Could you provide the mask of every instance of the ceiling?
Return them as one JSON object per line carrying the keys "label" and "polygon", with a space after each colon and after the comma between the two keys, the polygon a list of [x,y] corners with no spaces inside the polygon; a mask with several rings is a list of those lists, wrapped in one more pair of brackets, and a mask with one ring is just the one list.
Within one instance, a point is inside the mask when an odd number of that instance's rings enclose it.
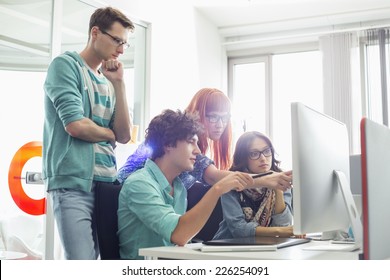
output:
{"label": "ceiling", "polygon": [[258,47],[265,44],[283,44],[288,39],[305,40],[309,41],[321,34],[359,30],[382,26],[390,26],[390,0],[193,0],[193,4],[200,13],[216,25],[223,40],[227,50]]}
{"label": "ceiling", "polygon": [[[227,49],[244,48],[242,44],[247,44],[248,48],[256,46],[266,41],[274,43],[275,39],[306,37],[315,34],[342,31],[383,25],[390,26],[390,0],[192,0],[193,6],[204,16],[217,26],[218,30]],[[38,58],[44,65],[49,62],[51,0],[0,0],[0,64],[11,64],[17,57],[24,63],[30,61],[33,65]],[[80,26],[87,26],[88,16],[94,9],[80,0],[65,0],[63,6],[62,24],[61,33],[63,50],[72,49],[84,45],[87,39],[85,27],[80,30]],[[109,0],[103,0],[109,4]],[[168,4],[167,8],[172,9]]]}
{"label": "ceiling", "polygon": [[[328,18],[330,24],[334,23],[337,24],[337,18],[342,22],[341,18],[345,18],[345,21],[353,19],[357,21],[369,19],[365,16],[371,16],[370,19],[376,19],[379,14],[381,19],[390,9],[390,0],[193,0],[195,7],[220,28],[239,27],[251,25],[290,21],[317,18]],[[390,18],[390,14],[388,12],[386,18]]]}

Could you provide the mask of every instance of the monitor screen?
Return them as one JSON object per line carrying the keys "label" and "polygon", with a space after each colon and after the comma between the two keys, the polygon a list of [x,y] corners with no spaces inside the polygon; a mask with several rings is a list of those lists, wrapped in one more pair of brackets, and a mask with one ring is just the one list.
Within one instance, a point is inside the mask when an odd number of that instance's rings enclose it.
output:
{"label": "monitor screen", "polygon": [[345,124],[312,109],[301,103],[291,103],[292,125],[293,192],[294,224],[294,234],[322,233],[323,239],[338,239],[346,235],[351,225],[352,216],[359,218],[361,233],[361,222],[356,209],[352,196],[349,184],[350,180],[349,151],[348,131]]}

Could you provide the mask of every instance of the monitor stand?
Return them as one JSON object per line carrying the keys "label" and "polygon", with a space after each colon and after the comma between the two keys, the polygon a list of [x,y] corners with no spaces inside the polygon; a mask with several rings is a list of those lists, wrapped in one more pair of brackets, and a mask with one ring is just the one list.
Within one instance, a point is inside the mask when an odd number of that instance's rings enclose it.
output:
{"label": "monitor stand", "polygon": [[355,244],[361,247],[363,239],[362,225],[359,213],[358,211],[350,189],[348,181],[344,173],[340,171],[335,170],[334,173],[336,174],[341,190],[348,213],[350,219],[352,231],[354,238]]}
{"label": "monitor stand", "polygon": [[329,244],[325,245],[316,246],[312,246],[304,249],[307,250],[314,250],[337,251],[353,251],[361,248],[363,239],[362,225],[358,211],[350,189],[348,181],[344,173],[340,171],[335,170],[334,173],[337,178],[338,184],[341,190],[351,224],[352,231],[354,238],[353,243],[350,239],[342,240],[346,232],[340,231],[334,231],[324,232],[320,240],[331,240]]}
{"label": "monitor stand", "polygon": [[348,232],[346,231],[340,230],[337,230],[333,231],[327,231],[322,233],[321,238],[320,236],[317,240],[327,241],[328,240],[335,242],[341,243],[343,242],[348,243],[346,242],[351,242],[352,240]]}

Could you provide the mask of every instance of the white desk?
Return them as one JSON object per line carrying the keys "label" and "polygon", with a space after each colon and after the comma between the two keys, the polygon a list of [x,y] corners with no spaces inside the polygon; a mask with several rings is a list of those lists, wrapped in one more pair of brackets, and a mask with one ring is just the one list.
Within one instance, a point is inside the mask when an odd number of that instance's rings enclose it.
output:
{"label": "white desk", "polygon": [[173,259],[211,260],[220,260],[231,259],[236,260],[240,259],[245,260],[245,259],[252,260],[256,259],[269,260],[358,260],[361,250],[350,252],[324,251],[313,251],[301,250],[306,247],[324,244],[325,241],[311,241],[311,242],[299,245],[292,246],[272,251],[246,252],[203,252],[185,247],[158,247],[139,249],[139,255],[145,257],[145,259],[156,259],[160,258]]}

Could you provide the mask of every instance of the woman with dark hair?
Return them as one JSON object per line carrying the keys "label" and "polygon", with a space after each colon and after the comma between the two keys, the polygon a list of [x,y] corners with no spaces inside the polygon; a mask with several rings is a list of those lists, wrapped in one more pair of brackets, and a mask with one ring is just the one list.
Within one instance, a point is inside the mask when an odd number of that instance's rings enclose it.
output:
{"label": "woman with dark hair", "polygon": [[[216,234],[213,239],[219,239],[260,236],[273,236],[288,237],[293,236],[291,203],[292,197],[290,188],[284,191],[276,188],[257,187],[238,192],[233,190],[221,197],[223,213],[223,219]],[[282,172],[279,166],[281,162],[275,159],[275,151],[271,141],[267,136],[259,132],[252,131],[245,133],[238,139],[234,153],[231,171],[239,171],[249,173],[263,173],[271,171],[278,172]]]}

